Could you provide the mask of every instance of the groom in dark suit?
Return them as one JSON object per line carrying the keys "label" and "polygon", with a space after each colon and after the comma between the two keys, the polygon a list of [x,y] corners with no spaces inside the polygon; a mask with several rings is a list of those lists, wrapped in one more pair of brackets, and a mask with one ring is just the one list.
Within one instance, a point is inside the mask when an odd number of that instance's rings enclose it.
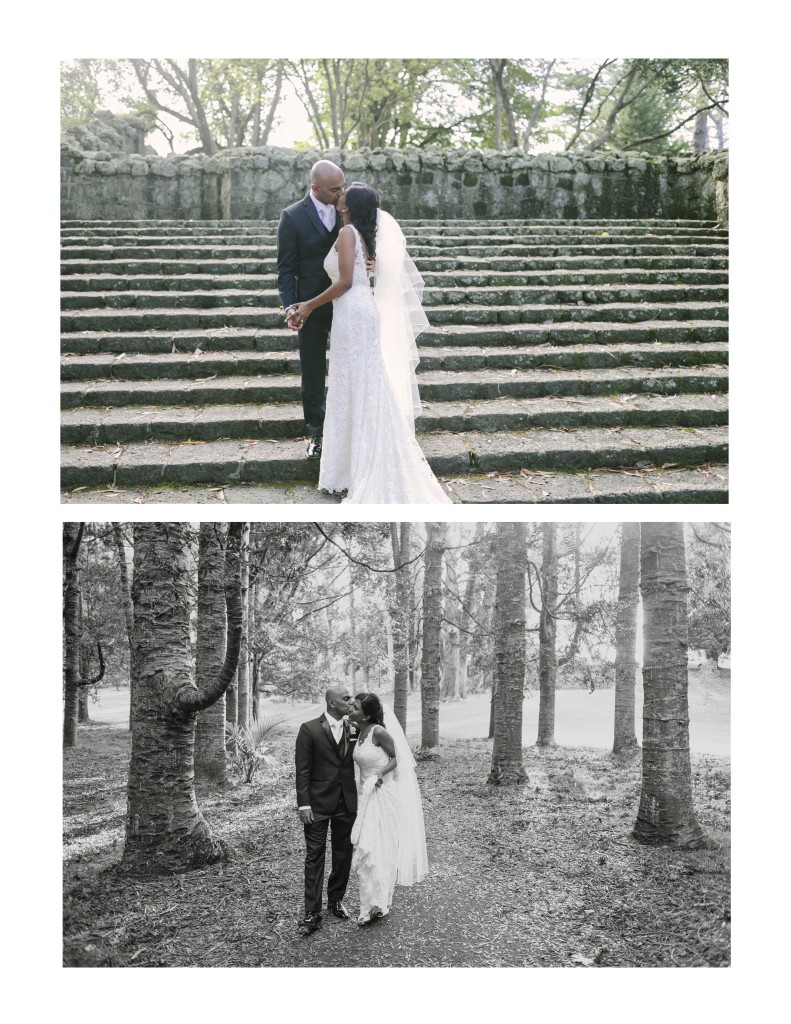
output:
{"label": "groom in dark suit", "polygon": [[307,935],[316,930],[322,923],[322,895],[327,832],[331,825],[332,866],[327,888],[329,911],[339,918],[348,919],[349,915],[342,902],[350,873],[352,857],[351,833],[356,816],[357,800],[353,756],[356,735],[345,717],[352,708],[353,698],[347,688],[334,686],[326,691],[326,712],[317,719],[302,724],[298,733],[295,753],[297,802],[306,840],[305,881],[305,916],[300,926]]}
{"label": "groom in dark suit", "polygon": [[[310,189],[305,198],[282,210],[277,233],[277,259],[278,287],[288,327],[298,329],[291,316],[295,303],[315,297],[328,288],[331,282],[324,269],[324,260],[338,236],[343,221],[334,207],[345,190],[344,173],[338,166],[326,159],[313,164],[310,174]],[[326,303],[315,310],[299,331],[299,345],[303,412],[309,436],[308,458],[320,459],[325,412],[325,388],[327,344],[332,318],[332,303]]]}

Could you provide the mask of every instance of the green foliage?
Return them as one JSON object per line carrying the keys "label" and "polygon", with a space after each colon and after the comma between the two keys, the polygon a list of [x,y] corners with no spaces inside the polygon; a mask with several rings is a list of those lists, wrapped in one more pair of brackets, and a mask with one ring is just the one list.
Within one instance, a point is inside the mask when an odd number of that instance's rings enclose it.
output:
{"label": "green foliage", "polygon": [[710,661],[716,665],[719,656],[730,653],[731,639],[731,590],[730,531],[726,524],[708,523],[690,524],[687,549],[687,569],[689,589],[688,610],[689,646],[693,649],[703,650]]}
{"label": "green foliage", "polygon": [[101,94],[98,79],[98,66],[99,62],[87,59],[61,62],[60,85],[61,123],[62,130],[86,123],[93,117],[100,106]]}
{"label": "green foliage", "polygon": [[226,737],[226,748],[233,767],[245,784],[251,784],[258,771],[265,766],[275,771],[281,766],[279,760],[270,753],[271,745],[268,741],[270,734],[287,719],[286,715],[269,715],[257,721],[248,728],[237,727],[227,721],[225,725]]}
{"label": "green foliage", "polygon": [[312,126],[312,137],[296,143],[298,148],[314,144],[321,148],[468,146],[504,149],[515,146],[530,152],[549,143],[575,150],[637,147],[654,153],[690,148],[695,111],[707,108],[721,117],[727,106],[728,64],[724,59],[608,59],[599,65],[545,58],[432,59],[352,58],[286,60],[137,58],[113,60],[75,60],[62,64],[62,113],[64,126],[86,122],[101,106],[149,116],[173,146],[178,130],[209,152],[228,147],[267,145],[270,130],[277,121],[282,85],[287,78],[296,90]]}
{"label": "green foliage", "polygon": [[566,150],[635,149],[656,153],[689,150],[691,143],[695,113],[706,108],[722,112],[727,104],[727,61],[715,59],[618,59],[605,61],[596,68],[568,68],[561,72],[560,81],[570,97],[559,118],[561,135],[566,140]]}

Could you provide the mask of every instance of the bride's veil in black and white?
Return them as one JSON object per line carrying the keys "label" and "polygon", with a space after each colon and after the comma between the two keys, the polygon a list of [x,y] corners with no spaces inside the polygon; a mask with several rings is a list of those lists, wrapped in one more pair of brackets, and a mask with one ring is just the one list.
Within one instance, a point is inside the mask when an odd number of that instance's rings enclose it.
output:
{"label": "bride's veil in black and white", "polygon": [[410,886],[418,882],[427,874],[428,864],[423,813],[420,792],[415,770],[416,763],[402,728],[392,709],[384,703],[384,727],[393,738],[397,762],[394,777],[398,792],[400,811],[397,885]]}

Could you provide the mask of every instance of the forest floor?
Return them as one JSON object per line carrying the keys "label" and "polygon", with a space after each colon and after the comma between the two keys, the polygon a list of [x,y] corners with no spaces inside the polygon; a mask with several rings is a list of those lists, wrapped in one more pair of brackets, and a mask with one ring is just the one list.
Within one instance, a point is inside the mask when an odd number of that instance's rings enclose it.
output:
{"label": "forest floor", "polygon": [[[414,888],[397,888],[391,915],[365,929],[325,914],[323,927],[308,938],[300,934],[304,844],[294,805],[291,735],[275,735],[272,748],[283,764],[280,775],[268,774],[251,785],[233,784],[219,793],[198,792],[199,803],[215,834],[232,846],[232,861],[182,875],[143,881],[120,876],[130,739],[129,732],[103,724],[79,728],[78,746],[66,751],[64,769],[64,964],[69,967],[302,967],[727,966],[730,961],[730,760],[693,753],[694,798],[698,818],[716,849],[680,852],[642,846],[631,838],[640,794],[641,754],[620,758],[594,748],[524,749],[529,784],[514,790],[486,785],[492,742],[480,739],[443,740],[441,759],[419,764],[431,872]],[[354,919],[358,909],[354,874],[345,900]]]}

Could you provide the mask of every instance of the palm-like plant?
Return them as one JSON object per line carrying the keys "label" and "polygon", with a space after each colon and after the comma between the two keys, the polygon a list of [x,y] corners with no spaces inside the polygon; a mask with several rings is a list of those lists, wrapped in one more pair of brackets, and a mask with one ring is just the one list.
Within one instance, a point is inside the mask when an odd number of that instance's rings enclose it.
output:
{"label": "palm-like plant", "polygon": [[257,771],[263,766],[275,769],[280,768],[280,762],[270,753],[271,747],[266,741],[270,733],[286,720],[286,715],[266,715],[248,728],[235,726],[226,722],[225,728],[227,740],[226,745],[234,767],[240,774],[244,783],[251,783]]}

